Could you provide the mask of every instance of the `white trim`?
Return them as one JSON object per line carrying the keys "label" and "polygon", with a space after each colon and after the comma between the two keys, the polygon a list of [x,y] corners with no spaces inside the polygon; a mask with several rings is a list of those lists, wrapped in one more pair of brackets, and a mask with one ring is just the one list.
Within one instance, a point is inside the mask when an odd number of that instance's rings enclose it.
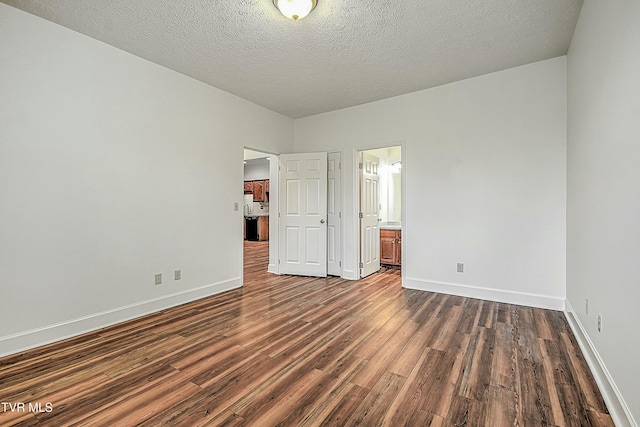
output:
{"label": "white trim", "polygon": [[[401,255],[400,260],[401,266],[406,266],[406,257],[407,237],[408,233],[406,232],[408,223],[407,218],[407,187],[408,181],[406,176],[407,170],[407,161],[408,157],[406,151],[406,141],[402,140],[400,145],[401,149],[401,157],[402,167],[400,172],[401,178],[401,225],[400,229],[401,233]],[[401,283],[403,287],[405,286],[406,276],[406,268],[401,268]]]}
{"label": "white trim", "polygon": [[638,427],[629,408],[624,399],[596,348],[582,324],[573,307],[567,299],[566,304],[565,316],[599,388],[609,412],[616,426],[623,426]]}
{"label": "white trim", "polygon": [[[336,271],[335,262],[331,267],[329,263],[329,259],[327,259],[327,274],[342,277],[343,275],[343,255],[344,251],[343,226],[342,212],[344,211],[343,190],[344,185],[342,169],[341,165],[343,156],[341,151],[333,151],[327,153],[327,160],[333,159],[333,160],[338,162],[338,171],[336,175],[338,176],[338,185],[334,189],[338,193],[336,199],[339,204],[338,209],[339,215],[336,229],[338,240],[337,245],[339,249],[339,255],[337,260],[338,266]],[[327,214],[327,226],[329,226],[329,217]],[[327,170],[327,182],[329,178],[329,170]],[[330,189],[327,187],[327,196]],[[327,237],[327,245],[328,243],[328,235]],[[330,268],[334,269],[330,272]]]}
{"label": "white trim", "polygon": [[359,280],[357,273],[353,270],[349,269],[344,269],[343,267],[342,277],[343,279],[350,280]]}
{"label": "white trim", "polygon": [[360,150],[354,147],[353,150],[353,194],[354,196],[352,200],[353,208],[354,233],[355,237],[354,247],[355,251],[355,269],[353,270],[355,280],[359,280],[362,278],[360,265],[361,261],[361,241],[360,218],[359,216],[360,212],[360,197],[361,189],[360,191],[361,173],[359,168],[360,158],[360,153],[364,150]]}
{"label": "white trim", "polygon": [[279,182],[280,154],[270,156],[270,180],[269,209],[269,258],[267,272],[274,274],[279,275],[279,215],[280,210],[279,205]]}
{"label": "white trim", "polygon": [[0,337],[0,357],[17,353],[100,329],[165,309],[206,297],[240,287],[241,283],[240,277],[152,299],[62,322],[6,336]]}
{"label": "white trim", "polygon": [[403,287],[412,289],[449,294],[465,297],[481,299],[505,303],[563,311],[565,300],[562,298],[552,296],[520,292],[489,288],[472,286],[461,284],[430,281],[420,279],[405,277],[403,283]]}

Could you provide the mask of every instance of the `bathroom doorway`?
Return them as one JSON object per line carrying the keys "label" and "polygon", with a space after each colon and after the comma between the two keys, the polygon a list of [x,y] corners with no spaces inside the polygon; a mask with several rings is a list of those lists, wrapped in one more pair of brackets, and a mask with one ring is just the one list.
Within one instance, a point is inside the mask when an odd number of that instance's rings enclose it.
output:
{"label": "bathroom doorway", "polygon": [[401,268],[402,262],[402,153],[401,145],[383,148],[367,150],[358,152],[358,170],[359,233],[360,279],[378,271],[382,268]]}

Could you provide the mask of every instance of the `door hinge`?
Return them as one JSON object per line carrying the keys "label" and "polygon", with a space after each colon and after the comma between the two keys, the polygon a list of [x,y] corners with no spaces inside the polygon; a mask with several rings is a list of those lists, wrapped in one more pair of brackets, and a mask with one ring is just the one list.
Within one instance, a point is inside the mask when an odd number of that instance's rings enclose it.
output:
{"label": "door hinge", "polygon": [[339,217],[340,219],[341,217],[341,213],[340,211],[338,215]]}
{"label": "door hinge", "polygon": [[362,219],[363,218],[363,214],[361,211],[359,214],[359,218]]}
{"label": "door hinge", "polygon": [[362,269],[364,267],[362,262],[360,262],[359,267]]}
{"label": "door hinge", "polygon": [[341,261],[339,261],[339,267],[343,266],[342,265]]}
{"label": "door hinge", "polygon": [[363,169],[363,164],[361,161],[358,166],[360,168],[358,169]]}
{"label": "door hinge", "polygon": [[279,264],[281,264],[281,260],[279,258],[278,263]]}

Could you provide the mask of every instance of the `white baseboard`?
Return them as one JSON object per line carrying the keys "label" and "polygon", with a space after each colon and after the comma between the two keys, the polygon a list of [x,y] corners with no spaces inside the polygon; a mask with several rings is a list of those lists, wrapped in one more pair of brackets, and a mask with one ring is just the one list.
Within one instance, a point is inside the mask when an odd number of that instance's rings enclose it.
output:
{"label": "white baseboard", "polygon": [[276,264],[270,264],[272,263],[268,264],[267,272],[275,274],[278,274],[278,272]]}
{"label": "white baseboard", "polygon": [[6,336],[0,337],[0,357],[10,355],[96,330],[162,310],[242,286],[239,277],[229,280],[144,301],[55,324]]}
{"label": "white baseboard", "polygon": [[612,418],[616,426],[638,427],[629,408],[590,338],[570,302],[567,299],[566,304],[565,316],[579,345],[584,356],[598,386]]}
{"label": "white baseboard", "polygon": [[403,287],[411,289],[440,293],[512,304],[563,311],[565,307],[565,300],[562,298],[544,295],[503,290],[490,288],[476,287],[467,285],[451,283],[428,281],[422,279],[408,278],[403,278]]}

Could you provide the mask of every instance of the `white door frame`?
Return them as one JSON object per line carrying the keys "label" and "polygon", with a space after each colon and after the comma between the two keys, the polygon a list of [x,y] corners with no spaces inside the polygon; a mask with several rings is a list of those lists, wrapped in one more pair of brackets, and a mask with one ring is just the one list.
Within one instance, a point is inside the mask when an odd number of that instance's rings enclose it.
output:
{"label": "white door frame", "polygon": [[279,266],[278,262],[279,252],[279,194],[279,155],[272,155],[270,159],[270,182],[269,205],[269,258],[267,271],[274,274],[279,274]]}
{"label": "white door frame", "polygon": [[407,226],[406,191],[406,161],[407,157],[406,150],[406,145],[404,140],[400,140],[395,142],[361,148],[353,148],[353,192],[354,196],[353,201],[353,215],[352,219],[355,232],[355,241],[351,241],[356,253],[350,254],[343,253],[343,261],[345,255],[355,256],[356,276],[353,280],[360,280],[359,264],[361,259],[360,247],[361,243],[359,213],[361,208],[360,205],[360,181],[361,177],[358,165],[360,160],[360,153],[366,151],[396,147],[400,147],[401,153],[402,168],[400,173],[401,177],[401,230],[402,234],[401,245],[401,275],[402,283],[404,284],[406,271],[405,264],[405,250],[407,239],[405,232]]}
{"label": "white door frame", "polygon": [[328,232],[327,243],[328,247],[327,262],[327,274],[342,277],[343,272],[342,265],[343,244],[342,219],[343,204],[342,197],[343,178],[342,175],[342,152],[328,152],[328,185],[327,192],[328,198],[327,215]]}

